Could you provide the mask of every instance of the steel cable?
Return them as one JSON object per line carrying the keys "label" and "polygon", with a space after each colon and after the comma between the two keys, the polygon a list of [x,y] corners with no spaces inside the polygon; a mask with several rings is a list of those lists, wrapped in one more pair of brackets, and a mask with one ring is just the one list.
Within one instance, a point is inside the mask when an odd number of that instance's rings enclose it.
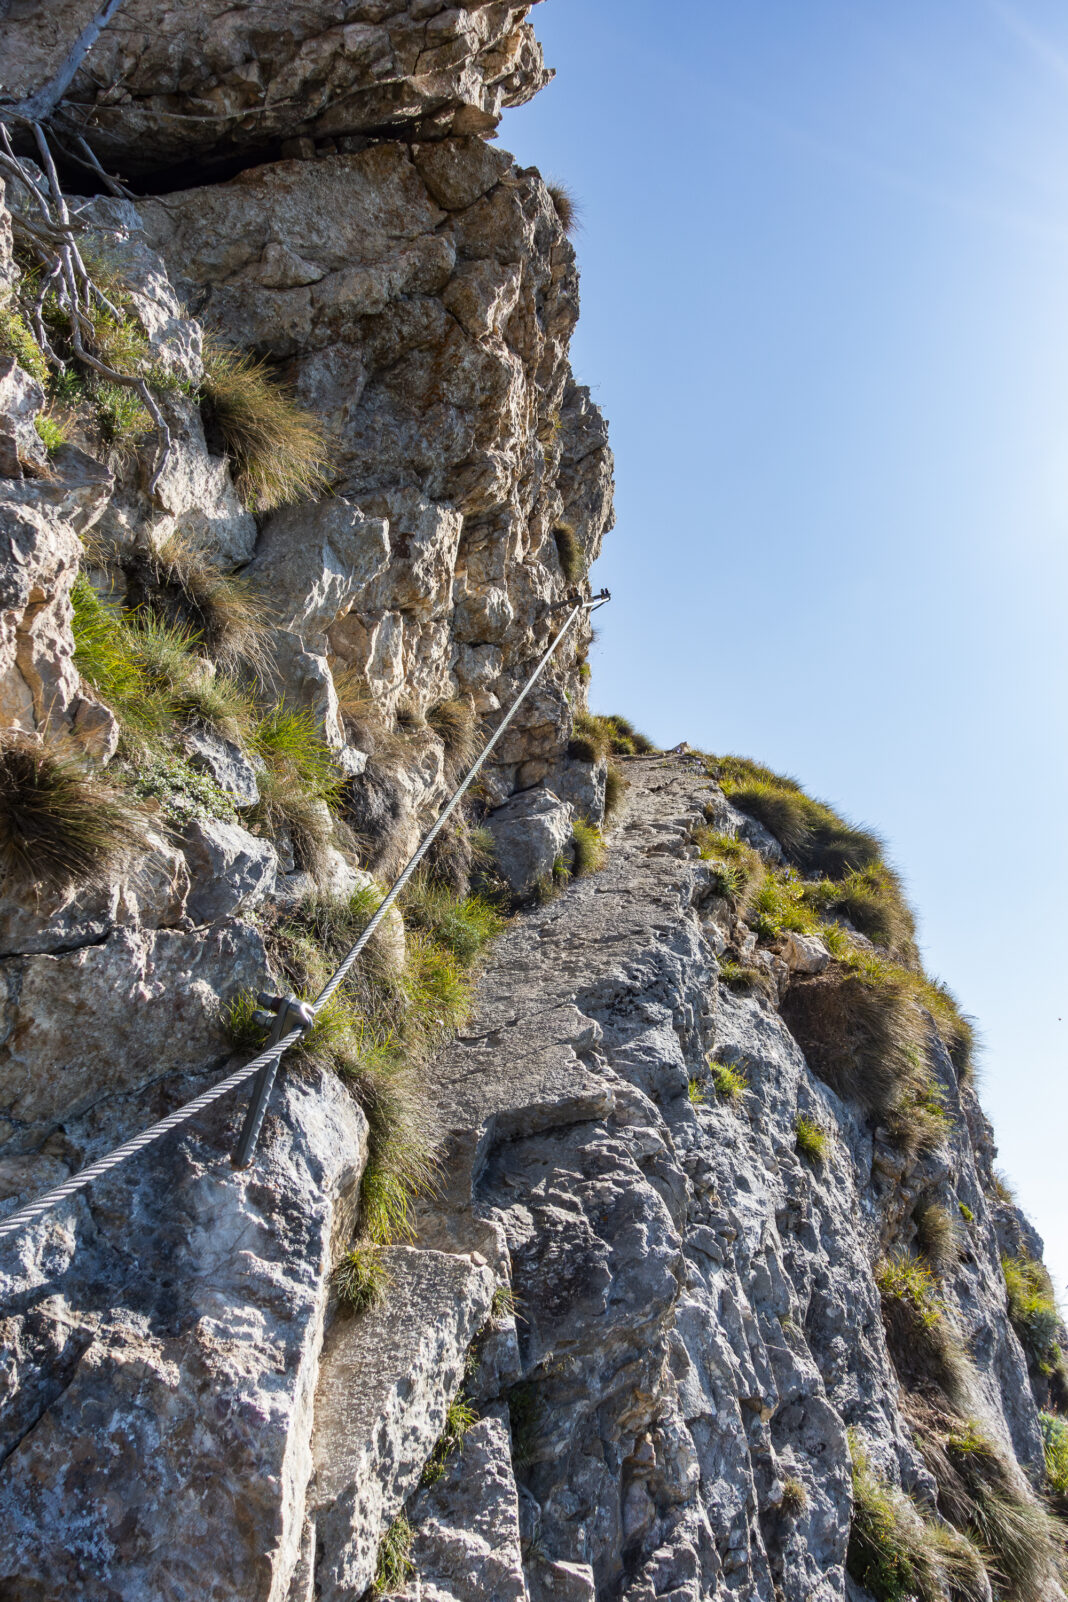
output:
{"label": "steel cable", "polygon": [[[113,1169],[193,1117],[273,1063],[280,1062],[282,1055],[305,1033],[304,1027],[293,1029],[265,1051],[186,1104],[0,1222],[0,1240],[6,1239],[36,1222],[57,1205],[70,1198]],[[576,603],[485,747],[429,830],[333,975],[316,998],[310,1009],[313,1017],[325,1006],[349,973],[358,956],[390,910],[434,840],[490,755],[576,618],[611,599],[606,591],[588,601]]]}

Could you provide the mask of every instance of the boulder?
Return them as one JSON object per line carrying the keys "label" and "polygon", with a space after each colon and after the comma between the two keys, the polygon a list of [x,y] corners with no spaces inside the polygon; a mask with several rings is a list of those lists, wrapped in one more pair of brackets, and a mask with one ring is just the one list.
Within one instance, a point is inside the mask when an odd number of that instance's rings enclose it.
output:
{"label": "boulder", "polygon": [[188,914],[198,924],[212,923],[254,909],[274,892],[278,867],[278,855],[271,843],[250,833],[238,824],[216,818],[193,820],[183,833],[183,847],[192,883],[187,905]]}
{"label": "boulder", "polygon": [[267,599],[277,625],[320,646],[325,632],[341,614],[349,610],[369,584],[386,568],[390,558],[389,527],[387,520],[365,516],[353,503],[341,497],[283,508],[266,519],[254,556],[243,576],[254,582]]}
{"label": "boulder", "polygon": [[822,940],[815,936],[809,936],[791,931],[787,936],[782,952],[783,957],[790,971],[805,974],[819,974],[830,964],[830,955]]}
{"label": "boulder", "polygon": [[497,864],[502,875],[516,894],[523,897],[532,893],[539,881],[552,872],[554,863],[563,853],[571,837],[572,807],[548,789],[539,788],[518,793],[491,814],[487,824],[493,836]]}

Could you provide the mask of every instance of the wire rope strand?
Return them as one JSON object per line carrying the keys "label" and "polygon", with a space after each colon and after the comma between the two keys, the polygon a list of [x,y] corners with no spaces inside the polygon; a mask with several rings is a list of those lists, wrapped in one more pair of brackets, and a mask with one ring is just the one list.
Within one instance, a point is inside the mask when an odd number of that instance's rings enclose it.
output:
{"label": "wire rope strand", "polygon": [[[180,1126],[249,1079],[264,1066],[280,1058],[304,1033],[307,1026],[291,1030],[281,1040],[198,1096],[49,1191],[0,1220],[0,1242],[32,1225],[56,1206],[74,1196],[137,1153]],[[387,894],[311,1007],[313,1018],[331,998],[413,874],[418,865],[518,711],[576,618],[609,600],[607,590],[589,601],[576,603],[485,747],[428,831]]]}

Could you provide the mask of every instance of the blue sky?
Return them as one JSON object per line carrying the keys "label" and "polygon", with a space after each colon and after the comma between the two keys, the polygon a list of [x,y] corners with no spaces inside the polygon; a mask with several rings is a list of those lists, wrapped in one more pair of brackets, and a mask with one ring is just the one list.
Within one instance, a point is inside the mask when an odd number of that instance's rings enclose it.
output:
{"label": "blue sky", "polygon": [[884,834],[919,913],[926,961],[980,1021],[982,1098],[995,1126],[1001,1165],[1043,1235],[1059,1291],[1068,1287],[1068,1011],[1065,598],[1068,551],[1068,12],[1046,0],[853,0],[672,0],[545,0],[531,14],[557,78],[532,104],[506,114],[500,141],[521,160],[569,183],[582,204],[583,310],[572,363],[608,416],[616,455],[617,523],[593,576],[614,591],[593,657],[593,706],[627,714],[659,741],[754,755]]}

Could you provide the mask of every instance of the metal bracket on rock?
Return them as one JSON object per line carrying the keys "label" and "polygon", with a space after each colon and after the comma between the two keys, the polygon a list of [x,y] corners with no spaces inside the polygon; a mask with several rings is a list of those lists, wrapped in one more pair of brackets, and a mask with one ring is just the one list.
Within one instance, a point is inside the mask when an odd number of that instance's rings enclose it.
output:
{"label": "metal bracket on rock", "polygon": [[[259,1069],[255,1077],[245,1122],[232,1158],[233,1167],[247,1168],[254,1154],[281,1059],[277,1056]],[[257,1023],[271,1023],[271,1031],[265,1046],[267,1051],[295,1028],[305,1033],[315,1021],[311,1003],[300,1001],[292,995],[282,997],[262,993],[256,998],[262,1010],[253,1015]]]}

